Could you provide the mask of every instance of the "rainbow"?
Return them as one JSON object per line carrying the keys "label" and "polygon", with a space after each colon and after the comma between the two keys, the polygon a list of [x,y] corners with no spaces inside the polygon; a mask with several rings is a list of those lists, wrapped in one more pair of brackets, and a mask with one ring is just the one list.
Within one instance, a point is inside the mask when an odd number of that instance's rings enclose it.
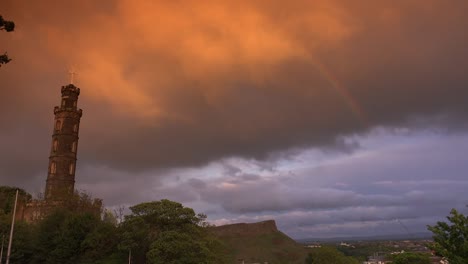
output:
{"label": "rainbow", "polygon": [[334,91],[339,95],[349,108],[353,114],[358,120],[362,125],[366,125],[368,119],[363,108],[362,108],[357,100],[353,96],[346,87],[342,85],[338,78],[332,74],[332,73],[324,64],[317,60],[313,60],[314,64],[321,74],[331,85]]}

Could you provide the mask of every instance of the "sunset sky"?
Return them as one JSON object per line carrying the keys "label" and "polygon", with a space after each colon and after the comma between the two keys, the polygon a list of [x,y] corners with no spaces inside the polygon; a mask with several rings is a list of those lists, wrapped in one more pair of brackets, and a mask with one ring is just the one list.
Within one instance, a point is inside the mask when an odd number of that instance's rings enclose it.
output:
{"label": "sunset sky", "polygon": [[443,219],[453,207],[468,213],[468,123],[468,1],[402,0],[384,1],[362,0],[303,0],[201,1],[87,0],[59,1],[5,0],[0,5],[0,15],[17,23],[14,33],[0,32],[0,55],[6,51],[13,60],[0,68],[0,185],[19,186],[34,194],[44,191],[53,124],[53,107],[60,104],[60,87],[69,83],[68,70],[72,66],[77,72],[75,85],[82,89],[78,106],[83,109],[79,141],[76,187],[103,199],[106,206],[112,208],[165,198],[177,201],[207,215],[210,222],[217,225],[275,219],[280,230],[294,238],[378,235],[425,231],[427,225]]}

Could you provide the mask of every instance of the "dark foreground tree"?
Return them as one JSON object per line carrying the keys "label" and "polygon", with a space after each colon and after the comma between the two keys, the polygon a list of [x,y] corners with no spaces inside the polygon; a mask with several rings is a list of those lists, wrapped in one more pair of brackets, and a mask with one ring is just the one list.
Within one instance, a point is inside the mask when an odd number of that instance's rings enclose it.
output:
{"label": "dark foreground tree", "polygon": [[20,202],[25,203],[30,201],[32,197],[31,194],[28,193],[24,190],[17,187],[4,186],[0,186],[0,211],[1,211],[6,214],[10,214],[13,209],[16,192],[18,189],[19,193],[18,202]]}
{"label": "dark foreground tree", "polygon": [[[20,221],[16,222],[11,255],[11,263],[27,263],[31,264],[38,263],[98,263],[122,263],[125,258],[117,249],[118,238],[117,227],[113,223],[101,220],[99,210],[100,201],[94,199],[83,193],[77,193],[70,197],[70,201],[64,202],[61,207],[57,207],[42,219],[34,223],[28,223]],[[12,216],[12,210],[17,187],[0,186],[0,239],[3,234],[8,239]],[[31,195],[20,189],[19,200],[26,202],[31,199]]]}
{"label": "dark foreground tree", "polygon": [[78,213],[65,210],[56,210],[40,223],[37,228],[37,243],[35,249],[34,260],[32,263],[105,263],[117,251],[117,234],[116,227],[111,224],[102,221],[95,214],[87,213]]}
{"label": "dark foreground tree", "polygon": [[337,264],[359,264],[358,260],[352,257],[346,256],[342,253],[336,249],[332,247],[324,246],[324,247],[312,249],[305,260],[305,264],[332,264],[330,263]]}
{"label": "dark foreground tree", "polygon": [[[124,218],[123,222],[117,224],[115,217],[104,211],[103,218],[100,213],[101,202],[84,193],[74,193],[65,200],[60,202],[60,206],[50,208],[47,214],[41,219],[34,223],[16,222],[11,259],[12,263],[47,264],[109,264],[126,263],[130,250],[132,254],[132,263],[139,264],[176,263],[180,264],[199,263],[227,263],[223,258],[225,252],[220,241],[213,237],[205,221],[206,216],[196,213],[190,208],[184,207],[180,203],[164,200],[139,204],[130,208],[132,213]],[[12,215],[13,199],[17,188],[0,186],[0,235],[9,233]],[[21,196],[30,199],[30,195],[23,191]]]}
{"label": "dark foreground tree", "polygon": [[116,227],[102,221],[95,214],[70,212],[64,209],[59,209],[50,214],[49,216],[38,224],[37,237],[37,243],[35,249],[34,259],[33,263],[100,263],[110,257],[116,249],[117,241]]}
{"label": "dark foreground tree", "polygon": [[[3,19],[3,18],[0,14],[0,30],[4,30],[7,32],[9,32],[14,31],[15,25],[13,21],[8,21]],[[0,68],[2,64],[5,64],[12,60],[8,57],[8,56],[6,52],[4,54],[0,55]]]}
{"label": "dark foreground tree", "polygon": [[125,217],[125,221],[121,224],[121,239],[120,248],[127,251],[131,250],[135,263],[150,263],[154,264],[163,263],[193,264],[198,263],[223,263],[222,256],[222,248],[221,244],[218,240],[211,236],[205,225],[206,216],[194,213],[193,209],[185,207],[179,203],[167,200],[162,200],[153,202],[139,204],[130,208],[132,214]]}
{"label": "dark foreground tree", "polygon": [[434,243],[429,247],[439,255],[447,258],[451,264],[464,264],[468,263],[468,217],[460,213],[455,209],[452,209],[449,216],[447,218],[449,223],[439,221],[436,225],[427,227],[433,234]]}
{"label": "dark foreground tree", "polygon": [[408,253],[403,253],[395,255],[392,263],[397,264],[430,264],[430,258],[428,254],[406,252]]}

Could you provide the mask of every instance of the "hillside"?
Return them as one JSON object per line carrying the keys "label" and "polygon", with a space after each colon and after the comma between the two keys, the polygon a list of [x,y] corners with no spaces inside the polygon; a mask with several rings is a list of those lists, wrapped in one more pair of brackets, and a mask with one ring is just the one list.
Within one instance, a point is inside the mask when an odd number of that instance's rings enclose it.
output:
{"label": "hillside", "polygon": [[248,224],[244,223],[234,224],[215,227],[213,228],[215,235],[223,241],[228,249],[233,263],[242,263],[242,259],[246,263],[263,263],[268,262],[269,264],[282,263],[304,263],[307,253],[306,249],[289,237],[277,229],[276,224],[274,220]]}

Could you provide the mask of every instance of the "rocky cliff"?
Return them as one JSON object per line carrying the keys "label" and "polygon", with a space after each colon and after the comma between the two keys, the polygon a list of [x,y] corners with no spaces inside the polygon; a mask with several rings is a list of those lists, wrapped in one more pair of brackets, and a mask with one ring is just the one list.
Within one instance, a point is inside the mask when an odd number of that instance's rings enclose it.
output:
{"label": "rocky cliff", "polygon": [[255,223],[240,223],[218,226],[214,228],[216,234],[224,236],[225,235],[236,236],[236,235],[240,236],[244,236],[249,235],[247,236],[267,234],[278,232],[275,221],[273,220],[264,221]]}

